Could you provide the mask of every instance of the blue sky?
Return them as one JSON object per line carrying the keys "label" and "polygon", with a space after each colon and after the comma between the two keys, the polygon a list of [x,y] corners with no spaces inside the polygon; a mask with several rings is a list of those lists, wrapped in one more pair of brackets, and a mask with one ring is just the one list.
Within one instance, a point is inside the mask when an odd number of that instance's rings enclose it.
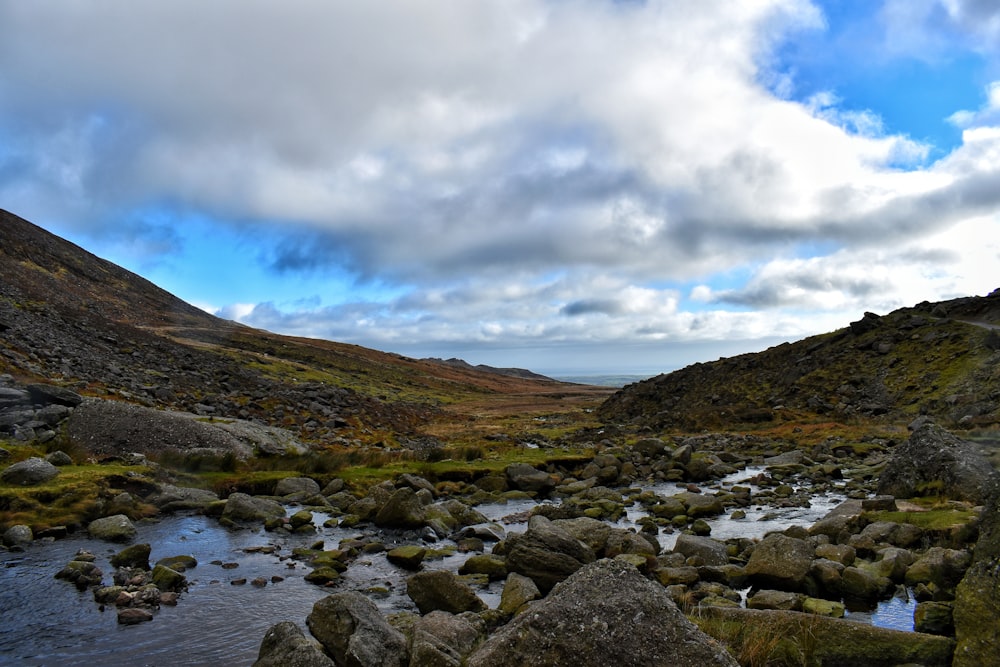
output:
{"label": "blue sky", "polygon": [[339,340],[415,356],[462,357],[473,363],[526,367],[553,374],[654,373],[839,328],[864,313],[993,290],[1000,265],[1000,4],[987,0],[759,0],[743,3],[706,0],[506,0],[361,3],[174,0],[170,2],[0,0],[0,205],[141,275],[210,312],[273,331]]}

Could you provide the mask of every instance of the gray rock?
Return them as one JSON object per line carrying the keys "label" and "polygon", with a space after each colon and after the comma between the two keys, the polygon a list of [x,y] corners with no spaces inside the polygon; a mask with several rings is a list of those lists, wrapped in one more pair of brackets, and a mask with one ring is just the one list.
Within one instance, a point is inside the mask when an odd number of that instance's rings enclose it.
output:
{"label": "gray rock", "polygon": [[413,489],[408,486],[395,490],[375,516],[375,525],[394,528],[419,528],[426,524],[427,518],[425,507]]}
{"label": "gray rock", "polygon": [[[410,667],[461,667],[463,661],[478,644],[485,633],[485,623],[477,617],[465,614],[457,616],[441,611],[433,611],[417,620],[413,627],[410,654]],[[473,623],[471,619],[476,619],[479,623]]]}
{"label": "gray rock", "polygon": [[279,480],[275,489],[274,495],[279,496],[286,496],[294,494],[301,494],[307,496],[319,494],[321,489],[318,483],[311,478],[303,477],[290,477]]}
{"label": "gray rock", "polygon": [[674,551],[682,554],[686,557],[697,557],[701,559],[703,565],[714,566],[726,565],[729,561],[725,544],[711,538],[682,533],[678,536],[674,547]]}
{"label": "gray rock", "polygon": [[528,529],[522,534],[511,535],[507,541],[507,571],[516,572],[531,578],[543,593],[547,593],[558,583],[585,565],[595,561],[596,557],[592,548],[573,537],[570,533],[544,517],[535,515],[529,520]]}
{"label": "gray rock", "polygon": [[2,540],[4,546],[12,550],[20,550],[32,543],[34,538],[32,530],[28,525],[18,524],[10,527],[4,532]]}
{"label": "gray rock", "polygon": [[23,461],[13,464],[0,473],[0,478],[6,484],[21,486],[32,486],[44,483],[54,478],[60,473],[56,466],[40,458],[32,457]]}
{"label": "gray rock", "polygon": [[132,540],[136,535],[136,529],[129,518],[123,514],[119,514],[93,520],[88,526],[88,532],[92,538],[115,542],[126,542]]}
{"label": "gray rock", "polygon": [[548,473],[538,470],[526,463],[515,463],[506,467],[505,473],[509,486],[513,489],[543,495],[555,488],[555,482]]}
{"label": "gray rock", "polygon": [[161,591],[169,591],[178,592],[184,590],[187,585],[186,577],[182,574],[168,567],[158,564],[154,568],[151,574],[153,584]]}
{"label": "gray rock", "polygon": [[145,609],[133,607],[119,609],[117,613],[117,623],[124,625],[133,625],[153,620],[153,614],[149,611]]}
{"label": "gray rock", "polygon": [[167,512],[203,509],[219,500],[218,495],[208,490],[177,486],[165,484],[160,487],[159,491],[153,494],[148,498],[149,502],[157,507],[160,511]]}
{"label": "gray rock", "polygon": [[745,569],[748,578],[755,585],[789,591],[800,591],[812,566],[813,549],[806,541],[779,534],[770,534],[756,545]]}
{"label": "gray rock", "polygon": [[989,460],[981,454],[975,444],[960,439],[930,422],[921,426],[913,432],[907,442],[893,450],[893,454],[879,478],[878,493],[903,498],[908,498],[932,493],[980,504],[984,504],[999,479]]}
{"label": "gray rock", "polygon": [[953,634],[955,629],[953,618],[953,605],[949,603],[927,601],[918,603],[914,612],[914,631],[924,633],[948,636]]}
{"label": "gray rock", "polygon": [[336,667],[335,663],[324,653],[321,646],[315,641],[305,636],[301,629],[294,622],[284,621],[269,628],[262,641],[257,660],[253,663],[253,667]]}
{"label": "gray rock", "polygon": [[261,522],[271,518],[285,517],[284,507],[275,501],[264,498],[254,497],[244,493],[232,493],[228,498],[221,517],[235,523]]}
{"label": "gray rock", "polygon": [[130,545],[110,558],[110,562],[113,567],[122,567],[137,568],[145,570],[150,570],[149,560],[151,549],[151,545],[147,543]]}
{"label": "gray rock", "polygon": [[477,612],[486,609],[486,605],[467,584],[463,582],[453,573],[442,570],[417,573],[407,579],[407,594],[416,605],[421,613],[425,614],[435,610],[440,610],[455,614],[470,611]]}
{"label": "gray rock", "polygon": [[805,596],[801,594],[782,591],[765,590],[759,590],[747,599],[747,608],[754,609],[768,609],[794,611],[801,611],[805,600]]}
{"label": "gray rock", "polygon": [[389,624],[373,602],[360,593],[351,591],[331,595],[316,602],[307,618],[307,624],[310,631],[320,642],[336,664],[354,667],[404,667],[408,664],[407,643],[403,635]]}
{"label": "gray rock", "polygon": [[643,577],[634,567],[617,561],[605,559],[588,565],[554,588],[547,598],[533,605],[491,636],[466,662],[469,667],[518,667],[529,664],[535,667],[551,667],[569,665],[576,667],[605,667],[612,665],[635,667],[708,667],[715,666],[736,667],[737,663],[720,644],[703,633],[683,616],[664,588]]}
{"label": "gray rock", "polygon": [[956,586],[962,578],[971,563],[971,555],[968,551],[947,549],[942,547],[932,547],[915,561],[906,571],[905,582],[911,586],[921,583],[933,583],[944,589],[950,589]]}
{"label": "gray rock", "polygon": [[505,613],[513,615],[528,602],[541,598],[541,593],[531,579],[516,573],[510,573],[505,582],[498,609]]}
{"label": "gray rock", "polygon": [[59,450],[46,455],[45,460],[55,466],[60,467],[73,465],[73,462],[70,456],[63,451]]}
{"label": "gray rock", "polygon": [[71,407],[75,407],[81,404],[83,399],[80,395],[73,391],[65,388],[46,384],[30,384],[26,388],[32,399],[35,403],[50,404],[56,404]]}

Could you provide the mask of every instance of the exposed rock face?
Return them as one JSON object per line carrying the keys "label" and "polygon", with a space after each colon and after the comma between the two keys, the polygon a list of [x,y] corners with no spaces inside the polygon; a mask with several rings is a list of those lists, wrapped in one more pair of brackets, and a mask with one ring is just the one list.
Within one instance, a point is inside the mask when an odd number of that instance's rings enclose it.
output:
{"label": "exposed rock face", "polygon": [[508,538],[507,563],[508,570],[531,578],[542,592],[546,593],[558,583],[585,565],[594,561],[596,557],[592,548],[573,537],[570,533],[544,517],[536,515],[531,517],[526,533],[512,535]]}
{"label": "exposed rock face", "polygon": [[813,549],[806,541],[779,534],[770,534],[756,546],[746,566],[746,573],[750,581],[762,586],[772,587],[781,590],[796,591],[800,590],[811,568],[813,556]]}
{"label": "exposed rock face", "polygon": [[137,532],[135,527],[127,516],[119,514],[93,520],[88,526],[88,531],[91,537],[114,542],[126,542],[132,539],[136,536]]}
{"label": "exposed rock face", "polygon": [[301,629],[294,622],[286,621],[272,626],[267,632],[262,641],[257,660],[253,663],[253,667],[336,667],[335,663],[323,653],[321,646],[315,641],[305,636]]}
{"label": "exposed rock face", "polygon": [[332,595],[317,601],[307,619],[308,628],[337,664],[352,667],[405,667],[408,663],[406,639],[399,631],[390,626],[373,602],[360,593],[351,591]]}
{"label": "exposed rock face", "polygon": [[478,612],[484,610],[486,606],[471,589],[454,574],[447,571],[429,571],[416,574],[407,579],[407,593],[423,615],[438,610],[456,614],[468,611]]}
{"label": "exposed rock face", "polygon": [[7,484],[23,486],[34,486],[51,480],[59,474],[58,467],[41,458],[33,457],[23,461],[13,464],[0,473],[0,479]]}
{"label": "exposed rock face", "polygon": [[992,486],[996,484],[997,475],[988,459],[981,455],[973,444],[960,439],[932,423],[925,423],[914,431],[907,442],[894,451],[879,480],[878,493],[907,498],[932,493],[980,504],[985,501]]}
{"label": "exposed rock face", "polygon": [[734,667],[738,664],[721,645],[703,633],[684,617],[663,588],[645,578],[633,566],[606,559],[588,565],[554,588],[548,597],[537,603],[491,636],[467,661],[469,667],[519,667],[523,665],[544,666],[606,667],[610,665],[696,667],[722,666]]}

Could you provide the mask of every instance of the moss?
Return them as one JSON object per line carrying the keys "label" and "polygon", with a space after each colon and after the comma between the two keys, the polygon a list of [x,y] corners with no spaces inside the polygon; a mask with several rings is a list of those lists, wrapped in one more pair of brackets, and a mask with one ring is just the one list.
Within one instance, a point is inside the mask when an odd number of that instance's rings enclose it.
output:
{"label": "moss", "polygon": [[871,522],[876,522],[880,521],[911,524],[925,530],[935,531],[951,529],[968,524],[978,519],[978,513],[969,507],[945,507],[923,511],[893,511],[871,512],[865,513],[863,518]]}

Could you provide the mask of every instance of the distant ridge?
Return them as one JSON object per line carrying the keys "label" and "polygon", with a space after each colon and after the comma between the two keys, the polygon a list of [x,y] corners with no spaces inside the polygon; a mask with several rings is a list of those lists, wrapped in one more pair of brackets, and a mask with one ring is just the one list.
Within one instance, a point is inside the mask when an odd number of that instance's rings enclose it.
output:
{"label": "distant ridge", "polygon": [[557,380],[525,369],[515,368],[502,368],[494,367],[482,364],[477,365],[473,365],[459,358],[442,359],[438,358],[424,358],[422,361],[439,364],[461,369],[472,370],[517,378],[544,381],[558,382]]}

